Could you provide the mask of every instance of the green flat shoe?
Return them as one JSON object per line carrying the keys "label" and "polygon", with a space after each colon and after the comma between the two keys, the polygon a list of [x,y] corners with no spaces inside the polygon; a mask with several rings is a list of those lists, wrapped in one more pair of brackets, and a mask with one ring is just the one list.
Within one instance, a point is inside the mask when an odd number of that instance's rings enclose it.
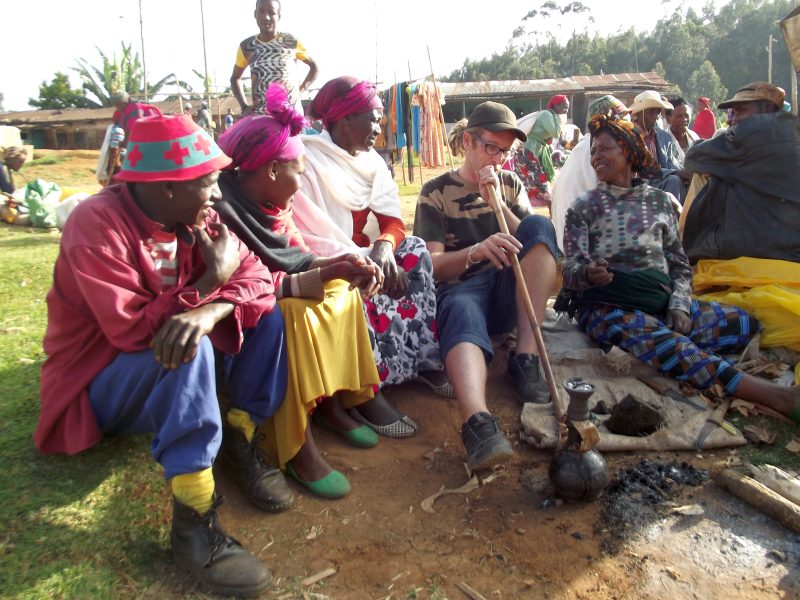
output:
{"label": "green flat shoe", "polygon": [[379,438],[377,434],[370,428],[366,425],[361,425],[354,429],[346,431],[339,430],[331,426],[318,409],[314,414],[313,418],[317,424],[327,429],[340,435],[352,445],[361,448],[371,448],[378,444]]}
{"label": "green flat shoe", "polygon": [[351,487],[346,477],[339,471],[333,470],[324,477],[315,481],[304,481],[296,473],[291,464],[287,463],[286,468],[287,474],[304,486],[311,492],[316,495],[328,499],[336,499],[341,498],[349,494]]}

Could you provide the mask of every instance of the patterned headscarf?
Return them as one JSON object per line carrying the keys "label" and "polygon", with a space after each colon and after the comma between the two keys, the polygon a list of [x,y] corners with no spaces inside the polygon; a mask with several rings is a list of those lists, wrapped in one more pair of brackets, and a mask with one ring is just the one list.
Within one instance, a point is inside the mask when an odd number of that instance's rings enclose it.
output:
{"label": "patterned headscarf", "polygon": [[588,126],[589,132],[593,139],[599,134],[605,132],[615,139],[631,166],[633,171],[644,177],[660,171],[660,165],[647,148],[643,137],[640,131],[632,122],[616,117],[609,117],[604,114],[597,114],[591,118]]}
{"label": "patterned headscarf", "polygon": [[287,162],[296,159],[303,151],[303,144],[298,135],[306,124],[304,116],[295,110],[294,106],[290,104],[287,91],[283,85],[272,83],[266,91],[266,115],[250,115],[238,121],[220,136],[218,143],[225,154],[233,159],[227,170],[238,168],[243,171],[251,171],[261,167],[273,160]]}
{"label": "patterned headscarf", "polygon": [[322,120],[326,129],[330,129],[332,125],[350,115],[366,112],[383,106],[377,95],[376,86],[368,81],[360,81],[353,77],[344,76],[329,81],[320,89],[309,108],[309,113],[311,117]]}
{"label": "patterned headscarf", "polygon": [[568,101],[567,95],[554,95],[549,101],[546,108],[550,109],[560,104],[564,103]]}
{"label": "patterned headscarf", "polygon": [[594,115],[603,114],[610,117],[614,116],[627,114],[629,111],[625,105],[618,99],[614,96],[609,94],[600,97],[588,105],[588,118],[591,119]]}

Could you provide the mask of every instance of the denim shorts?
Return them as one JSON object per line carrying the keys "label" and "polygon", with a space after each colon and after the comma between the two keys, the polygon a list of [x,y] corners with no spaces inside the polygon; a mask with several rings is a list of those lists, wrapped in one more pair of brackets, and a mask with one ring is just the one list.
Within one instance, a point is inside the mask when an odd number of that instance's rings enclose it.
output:
{"label": "denim shorts", "polygon": [[[442,358],[446,358],[448,352],[457,344],[467,342],[479,346],[489,361],[494,355],[490,336],[511,331],[516,325],[517,320],[516,297],[516,279],[512,268],[497,269],[491,266],[462,282],[451,284],[442,282],[437,289],[437,320]],[[518,256],[522,259],[531,247],[543,243],[557,261],[562,256],[557,245],[554,226],[548,218],[538,215],[530,215],[521,221],[514,236],[524,245]]]}

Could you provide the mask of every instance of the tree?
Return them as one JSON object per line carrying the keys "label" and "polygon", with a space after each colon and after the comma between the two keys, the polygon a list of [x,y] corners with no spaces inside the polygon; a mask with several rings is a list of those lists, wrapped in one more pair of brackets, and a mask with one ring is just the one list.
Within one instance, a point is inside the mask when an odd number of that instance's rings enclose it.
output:
{"label": "tree", "polygon": [[693,103],[700,96],[711,98],[713,105],[727,98],[728,90],[723,84],[719,75],[711,62],[707,60],[691,74],[685,88],[688,101]]}
{"label": "tree", "polygon": [[28,102],[30,106],[39,109],[87,108],[92,107],[93,103],[85,97],[80,89],[74,89],[70,87],[68,76],[62,72],[56,72],[50,83],[43,81],[39,87],[39,98],[30,98]]}
{"label": "tree", "polygon": [[[118,91],[126,91],[133,96],[142,96],[144,92],[143,82],[144,74],[138,53],[132,51],[131,44],[122,43],[122,53],[119,60],[115,52],[110,60],[103,51],[97,48],[102,61],[101,66],[93,66],[84,58],[77,59],[78,66],[72,68],[81,76],[84,91],[95,97],[96,101],[90,100],[95,107],[106,106],[111,106],[110,95]],[[178,79],[175,74],[170,74],[153,83],[148,83],[148,94],[153,95],[158,93],[166,85],[176,85],[191,93],[192,89],[189,84]]]}

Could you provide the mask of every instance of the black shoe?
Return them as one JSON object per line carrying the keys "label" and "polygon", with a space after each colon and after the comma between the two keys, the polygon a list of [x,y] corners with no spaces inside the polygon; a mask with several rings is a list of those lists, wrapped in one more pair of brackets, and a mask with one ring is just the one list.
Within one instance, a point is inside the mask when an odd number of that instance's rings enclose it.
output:
{"label": "black shoe", "polygon": [[507,371],[515,383],[518,393],[517,400],[522,404],[529,402],[539,404],[545,404],[550,402],[550,392],[547,384],[540,375],[539,362],[539,357],[531,354],[517,354],[513,353],[509,354]]}
{"label": "black shoe", "polygon": [[478,412],[470,417],[462,426],[461,437],[467,452],[467,465],[471,471],[486,469],[506,461],[515,455],[511,446],[500,429],[496,418],[486,412]]}
{"label": "black shoe", "polygon": [[238,541],[226,535],[219,525],[216,510],[221,503],[221,498],[216,499],[211,509],[204,516],[173,498],[173,518],[171,536],[173,558],[177,567],[190,572],[202,586],[216,594],[241,597],[256,597],[271,585],[272,577],[266,567],[255,557],[242,547]]}
{"label": "black shoe", "polygon": [[258,448],[259,435],[255,435],[250,443],[240,430],[226,424],[223,430],[223,440],[219,458],[225,471],[247,491],[248,500],[259,509],[269,512],[279,512],[287,509],[294,503],[294,495],[280,470],[267,464]]}

